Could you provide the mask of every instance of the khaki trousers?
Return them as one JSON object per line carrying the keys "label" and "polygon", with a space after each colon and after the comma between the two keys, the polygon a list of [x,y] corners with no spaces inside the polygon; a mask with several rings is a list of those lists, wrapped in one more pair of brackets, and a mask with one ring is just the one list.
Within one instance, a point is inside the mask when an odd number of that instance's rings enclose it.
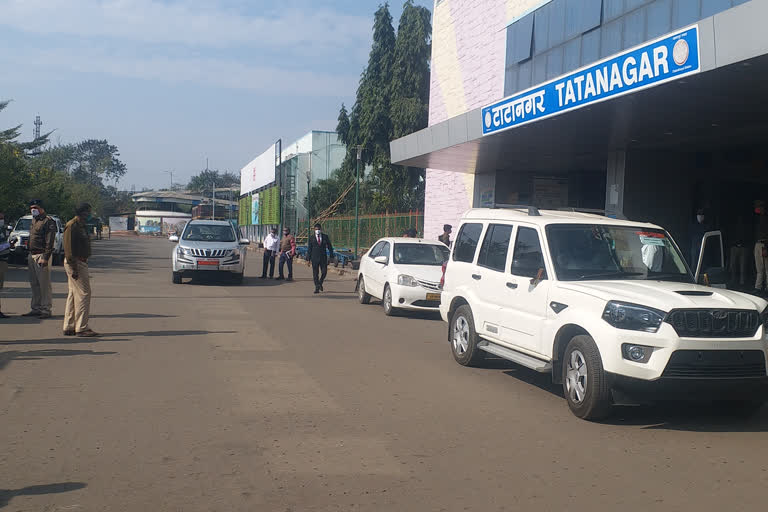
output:
{"label": "khaki trousers", "polygon": [[754,255],[757,275],[756,276],[755,289],[762,290],[764,282],[768,290],[768,258],[764,257],[762,252],[766,244],[762,242],[758,242],[755,244]]}
{"label": "khaki trousers", "polygon": [[[75,262],[76,267],[65,260],[64,266],[68,279],[68,287],[69,291],[67,297],[64,318],[64,331],[74,331],[78,333],[89,329],[88,322],[89,322],[91,291],[89,275],[89,268],[87,263],[80,261]],[[76,269],[79,277],[74,280],[72,276]]]}
{"label": "khaki trousers", "polygon": [[[5,261],[0,261],[0,289],[1,291],[4,285],[4,276],[8,268],[8,263]],[[0,307],[0,311],[2,311],[1,305]]]}
{"label": "khaki trousers", "polygon": [[30,284],[32,293],[31,310],[40,313],[51,313],[52,305],[52,286],[50,276],[50,268],[52,263],[52,259],[48,261],[48,265],[42,267],[38,264],[44,257],[41,253],[36,255],[30,255],[28,259],[28,271]]}

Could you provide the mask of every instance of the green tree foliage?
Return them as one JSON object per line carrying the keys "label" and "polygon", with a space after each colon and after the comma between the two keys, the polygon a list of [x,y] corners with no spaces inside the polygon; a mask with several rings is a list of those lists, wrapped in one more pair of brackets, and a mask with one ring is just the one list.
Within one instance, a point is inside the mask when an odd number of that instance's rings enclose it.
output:
{"label": "green tree foliage", "polygon": [[214,170],[204,170],[191,178],[187,187],[188,190],[195,192],[212,192],[212,183],[215,183],[216,188],[226,188],[238,186],[240,183],[240,176],[234,173],[226,171],[221,172]]}
{"label": "green tree foliage", "polygon": [[[313,189],[312,212],[319,212],[339,196],[331,197],[336,191],[340,194],[355,177],[356,165],[356,146],[363,146],[361,172],[367,167],[369,171],[361,185],[361,210],[371,213],[389,211],[404,211],[423,208],[424,194],[424,170],[392,165],[389,148],[390,141],[426,127],[428,121],[431,39],[431,15],[428,9],[414,5],[412,0],[406,0],[396,34],[387,4],[380,5],[374,16],[373,42],[367,66],[361,75],[355,103],[349,112],[344,104],[339,113],[337,129],[340,139],[349,149],[343,164],[330,179],[316,185]],[[354,195],[350,195],[339,210],[343,213],[350,213],[354,207]]]}
{"label": "green tree foliage", "polygon": [[118,181],[126,174],[126,165],[120,161],[118,148],[104,140],[89,139],[81,142],[74,147],[71,154],[73,158],[72,167],[72,176],[78,183],[87,183],[99,186],[103,180]]}

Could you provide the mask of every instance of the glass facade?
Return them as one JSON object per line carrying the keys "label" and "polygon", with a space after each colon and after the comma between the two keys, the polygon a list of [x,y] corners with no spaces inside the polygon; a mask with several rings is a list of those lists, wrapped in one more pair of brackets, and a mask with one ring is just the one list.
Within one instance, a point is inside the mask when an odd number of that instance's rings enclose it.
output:
{"label": "glass facade", "polygon": [[507,43],[504,96],[510,95],[665,34],[750,0],[554,0],[518,20],[507,27]]}

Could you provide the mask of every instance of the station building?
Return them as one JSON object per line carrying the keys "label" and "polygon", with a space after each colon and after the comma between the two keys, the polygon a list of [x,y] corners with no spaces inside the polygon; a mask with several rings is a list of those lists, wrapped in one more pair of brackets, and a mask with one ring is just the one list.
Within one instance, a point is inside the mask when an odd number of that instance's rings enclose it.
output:
{"label": "station building", "polygon": [[454,225],[468,208],[501,204],[531,204],[545,208],[586,208],[662,225],[670,231],[684,249],[689,242],[689,231],[697,208],[706,208],[710,222],[724,231],[727,244],[752,237],[753,200],[768,198],[768,34],[763,27],[768,15],[768,0],[436,0],[433,13],[432,63],[429,127],[391,143],[392,163],[426,168],[425,237],[438,237],[445,222]]}

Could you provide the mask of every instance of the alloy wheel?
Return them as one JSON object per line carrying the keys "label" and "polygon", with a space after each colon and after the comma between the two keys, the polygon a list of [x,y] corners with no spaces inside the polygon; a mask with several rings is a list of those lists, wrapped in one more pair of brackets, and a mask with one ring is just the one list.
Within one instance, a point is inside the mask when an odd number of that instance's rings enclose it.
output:
{"label": "alloy wheel", "polygon": [[574,403],[579,404],[584,400],[586,394],[588,374],[588,370],[585,358],[581,351],[577,350],[573,350],[570,355],[567,365],[566,381],[566,385],[570,400]]}
{"label": "alloy wheel", "polygon": [[469,345],[469,341],[470,331],[468,322],[464,316],[458,316],[455,321],[453,336],[453,346],[454,350],[457,355],[462,355],[467,352]]}

